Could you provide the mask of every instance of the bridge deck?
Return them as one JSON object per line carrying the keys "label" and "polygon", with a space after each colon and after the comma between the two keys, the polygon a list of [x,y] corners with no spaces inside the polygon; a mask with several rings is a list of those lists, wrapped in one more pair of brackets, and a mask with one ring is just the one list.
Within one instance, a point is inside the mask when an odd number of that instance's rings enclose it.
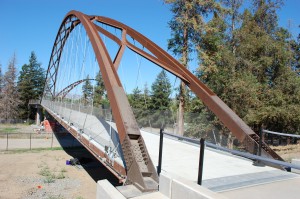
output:
{"label": "bridge deck", "polygon": [[[281,189],[289,189],[300,195],[300,190],[296,191],[288,185],[295,181],[300,182],[299,175],[282,171],[278,169],[266,166],[262,167],[254,166],[252,161],[244,158],[239,157],[212,149],[206,147],[204,158],[204,165],[203,186],[217,192],[221,192],[231,198],[234,193],[242,193],[250,192],[254,190],[260,190],[262,186],[268,188],[282,184]],[[102,153],[95,155],[103,155],[99,158],[106,166],[110,167],[112,172],[116,172],[121,165],[124,168],[122,153],[118,145],[119,143],[115,124],[100,117],[93,115],[80,112],[77,108],[65,106],[58,104],[52,107],[45,101],[42,105],[61,123],[66,126],[72,134],[90,149],[92,153],[97,153],[99,149]],[[164,137],[162,168],[163,172],[173,173],[179,176],[183,177],[196,183],[198,171],[199,151],[199,146],[181,141],[174,138]],[[141,130],[142,135],[145,141],[148,151],[155,166],[158,166],[159,135],[155,133],[151,133]],[[116,150],[105,150],[105,146]],[[111,151],[114,151],[114,155],[112,155]],[[116,177],[120,174],[115,173]],[[118,164],[116,168],[113,167]],[[273,193],[271,190],[269,194]],[[272,198],[275,198],[275,194]]]}
{"label": "bridge deck", "polygon": [[[300,195],[300,191],[296,185],[300,183],[300,175],[283,171],[269,166],[261,167],[253,165],[253,161],[209,148],[206,148],[204,157],[203,182],[202,181],[203,186],[213,191],[218,192],[229,198],[295,198]],[[162,169],[164,172],[176,174],[178,176],[183,177],[196,183],[197,181],[199,154],[200,150],[198,146],[171,138],[165,136],[163,148]],[[152,158],[154,165],[158,165],[158,157],[159,135],[157,134],[142,131],[148,150]]]}

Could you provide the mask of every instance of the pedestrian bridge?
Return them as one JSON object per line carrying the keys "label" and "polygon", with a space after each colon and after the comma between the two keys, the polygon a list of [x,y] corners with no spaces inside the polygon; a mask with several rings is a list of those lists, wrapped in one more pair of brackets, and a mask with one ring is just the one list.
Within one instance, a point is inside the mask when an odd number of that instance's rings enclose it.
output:
{"label": "pedestrian bridge", "polygon": [[[143,35],[122,23],[105,17],[89,15],[76,11],[71,11],[66,16],[60,26],[51,54],[44,91],[40,104],[46,111],[50,115],[66,129],[125,185],[132,186],[141,193],[158,191],[159,177],[156,171],[158,150],[158,135],[141,130],[129,102],[120,73],[121,69],[129,55],[128,50],[136,55],[161,68],[182,81],[224,125],[232,135],[236,137],[250,153],[257,153],[259,136],[217,96],[196,77],[175,59],[154,43]],[[247,179],[257,179],[251,175],[257,173],[256,177],[262,176],[260,172],[266,173],[271,176],[276,176],[279,170],[269,167],[260,168],[252,166],[251,161],[218,153],[209,149],[205,157],[204,178],[204,186],[216,191],[225,191],[226,187],[236,188],[236,185],[252,183],[238,181],[242,175]],[[166,142],[164,153],[170,153],[165,156],[162,170],[168,173],[175,173],[184,177],[193,182],[198,169],[198,147],[169,139]],[[264,143],[262,143],[262,155],[276,160],[282,160],[275,152]],[[290,176],[281,172],[280,176]],[[139,65],[138,72],[138,77],[141,73]],[[110,107],[105,109],[104,105]],[[279,168],[284,170],[284,166]],[[125,76],[129,76],[128,72]]]}

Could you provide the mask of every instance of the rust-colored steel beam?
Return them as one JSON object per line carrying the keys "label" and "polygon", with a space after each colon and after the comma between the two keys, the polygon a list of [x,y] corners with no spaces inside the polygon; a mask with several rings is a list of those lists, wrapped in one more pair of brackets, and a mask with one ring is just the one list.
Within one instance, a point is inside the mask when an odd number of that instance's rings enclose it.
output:
{"label": "rust-colored steel beam", "polygon": [[[122,39],[122,43],[125,43],[128,48],[161,67],[178,77],[189,87],[203,102],[223,123],[244,145],[249,152],[255,153],[258,147],[258,143],[254,137],[256,137],[256,133],[239,117],[212,91],[196,77],[187,69],[183,66],[174,58],[166,52],[153,42],[138,32],[127,26],[119,22],[109,18],[99,16],[94,19],[103,23],[122,30],[126,30],[126,34],[127,34],[142,45],[152,53],[153,55],[150,54],[145,51],[138,48],[126,40],[126,37]],[[284,160],[265,144],[266,148],[263,152],[264,155],[279,160]]]}
{"label": "rust-colored steel beam", "polygon": [[[48,70],[47,77],[51,77],[50,80],[54,77],[52,81],[53,96],[55,96],[55,87],[60,59],[64,45],[71,31],[81,22],[90,40],[103,77],[104,83],[112,109],[125,159],[128,182],[134,184],[144,191],[156,189],[154,182],[158,182],[158,177],[145,145],[124,90],[117,73],[117,69],[121,60],[126,47],[168,71],[181,79],[203,102],[224,124],[245,146],[248,151],[254,153],[258,147],[256,139],[256,134],[214,93],[210,89],[174,58],[150,40],[138,32],[127,26],[117,21],[105,17],[95,16],[89,16],[77,11],[71,11],[66,16],[62,23],[53,48]],[[111,58],[99,34],[103,34],[119,45],[119,51],[115,57]],[[102,28],[98,26],[96,22],[102,23],[118,29],[122,31],[122,37],[118,38]],[[265,146],[262,154],[277,159],[282,160],[277,154]],[[131,37],[142,45],[148,52],[137,47],[128,41],[127,36]]]}
{"label": "rust-colored steel beam", "polygon": [[80,84],[86,81],[92,80],[96,80],[94,79],[81,79],[83,80],[79,80],[69,85],[56,94],[55,98],[61,97],[61,99],[64,99],[67,94],[73,89]]}

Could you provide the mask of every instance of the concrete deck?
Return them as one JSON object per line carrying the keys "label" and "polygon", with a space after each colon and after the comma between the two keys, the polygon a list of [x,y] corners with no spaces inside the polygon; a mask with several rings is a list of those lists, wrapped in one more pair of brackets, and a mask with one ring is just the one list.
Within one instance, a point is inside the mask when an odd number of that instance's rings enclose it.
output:
{"label": "concrete deck", "polygon": [[[203,186],[211,190],[219,193],[229,198],[282,198],[300,198],[300,175],[283,171],[281,170],[266,166],[262,167],[254,166],[252,161],[244,158],[239,157],[212,149],[206,148],[204,157],[203,182]],[[162,165],[162,170],[167,173],[171,173],[192,181],[196,183],[198,174],[199,154],[200,150],[198,146],[171,138],[164,137]],[[153,162],[156,166],[158,161],[159,135],[142,131],[142,134]]]}
{"label": "concrete deck", "polygon": [[[204,165],[203,186],[211,190],[219,193],[230,198],[300,198],[300,175],[279,170],[268,166],[262,167],[254,166],[252,161],[247,159],[235,156],[227,153],[214,150],[206,147],[204,158]],[[166,173],[173,174],[186,179],[196,184],[198,174],[199,156],[200,151],[199,146],[181,141],[173,138],[169,138],[165,136],[164,139],[162,165],[162,170]],[[71,109],[67,107],[56,106],[55,109],[67,122],[71,122],[80,129],[83,129],[84,134],[103,146],[107,145],[117,149],[118,144],[115,140],[111,142],[112,129],[116,130],[115,124],[89,114],[82,113],[78,110]],[[159,142],[159,135],[141,130],[142,135],[146,144],[149,153],[152,159],[154,166],[158,166]],[[121,154],[118,150],[119,157],[114,159],[121,162]]]}

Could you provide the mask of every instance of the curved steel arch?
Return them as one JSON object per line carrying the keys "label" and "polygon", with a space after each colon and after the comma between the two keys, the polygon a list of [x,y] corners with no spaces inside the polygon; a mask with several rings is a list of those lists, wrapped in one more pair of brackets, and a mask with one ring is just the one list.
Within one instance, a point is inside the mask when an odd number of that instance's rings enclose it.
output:
{"label": "curved steel arch", "polygon": [[91,80],[96,80],[94,79],[81,79],[83,80],[79,80],[69,85],[56,94],[55,98],[61,97],[63,100],[67,94],[74,88],[80,84],[86,81]]}
{"label": "curved steel arch", "polygon": [[[150,159],[146,149],[137,124],[118,75],[117,70],[124,51],[126,47],[168,71],[181,79],[203,102],[245,146],[248,151],[255,152],[258,147],[258,137],[244,121],[240,118],[214,93],[203,83],[169,54],[143,35],[129,27],[119,22],[109,18],[97,16],[89,16],[77,11],[70,11],[64,19],[61,25],[54,44],[49,64],[47,76],[47,85],[53,98],[55,95],[55,87],[60,58],[65,42],[75,26],[81,23],[85,29],[90,40],[97,60],[99,65],[110,102],[112,107],[112,111],[115,119],[126,164],[127,178],[128,181],[136,184],[144,190],[149,190],[154,189],[147,182],[149,177],[157,182],[158,178],[156,174],[155,169]],[[112,59],[109,54],[99,34],[100,33],[108,37],[119,45],[119,49],[116,56]],[[99,22],[116,28],[122,31],[122,38],[120,39],[94,23]],[[263,145],[263,154],[276,159],[282,160],[279,156],[266,145]],[[145,151],[144,165],[138,159],[137,145],[142,145]],[[134,45],[127,40],[127,36],[131,37],[142,45],[153,54],[150,54]]]}

